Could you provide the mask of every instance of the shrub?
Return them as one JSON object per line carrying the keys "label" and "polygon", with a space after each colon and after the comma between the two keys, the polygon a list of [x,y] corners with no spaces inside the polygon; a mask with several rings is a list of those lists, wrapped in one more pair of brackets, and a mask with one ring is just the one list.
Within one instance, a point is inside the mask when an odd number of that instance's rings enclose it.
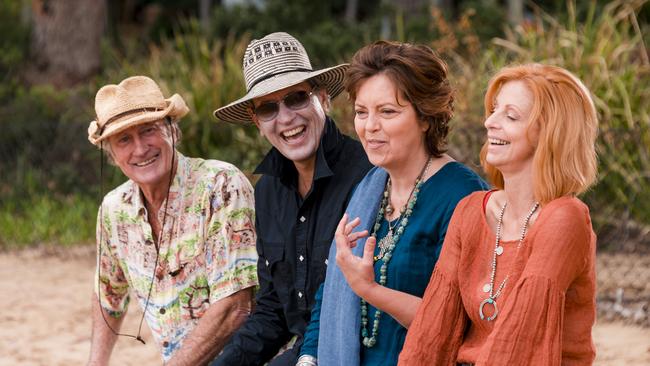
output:
{"label": "shrub", "polygon": [[[234,126],[214,120],[212,111],[246,94],[240,64],[249,39],[282,29],[289,31],[304,43],[317,68],[344,61],[361,46],[379,38],[382,16],[388,14],[395,38],[403,41],[428,43],[446,59],[450,66],[450,77],[457,91],[455,117],[452,122],[450,154],[478,170],[478,151],[485,138],[482,101],[489,77],[502,67],[512,63],[539,62],[555,64],[567,68],[583,80],[593,93],[600,118],[600,135],[598,141],[601,174],[598,184],[583,197],[591,207],[595,226],[601,237],[611,229],[650,226],[650,111],[646,102],[650,97],[650,65],[644,39],[649,27],[637,18],[648,14],[647,0],[615,1],[605,4],[593,1],[576,6],[574,1],[568,3],[565,14],[553,16],[536,7],[534,15],[518,28],[499,30],[504,14],[497,8],[475,1],[465,2],[457,19],[451,21],[436,9],[409,16],[385,7],[361,6],[362,21],[357,24],[346,24],[332,15],[341,13],[342,0],[329,7],[319,3],[310,8],[314,17],[299,17],[297,22],[284,26],[300,10],[288,9],[275,18],[268,16],[274,6],[284,6],[284,1],[272,0],[268,8],[236,7],[229,10],[218,8],[214,16],[214,39],[206,36],[195,19],[183,20],[173,26],[173,31],[142,49],[143,39],[124,37],[119,51],[106,41],[103,49],[106,68],[93,82],[71,89],[57,90],[48,86],[22,87],[15,73],[25,59],[26,29],[20,27],[17,2],[0,0],[0,29],[16,30],[0,42],[6,52],[0,55],[0,71],[7,72],[0,87],[0,198],[0,248],[22,243],[92,241],[99,194],[99,151],[87,142],[85,130],[93,115],[93,97],[99,87],[136,74],[148,75],[159,82],[165,95],[180,93],[192,111],[180,122],[184,137],[180,150],[188,155],[231,161],[249,175],[270,147],[253,126]],[[353,135],[352,108],[343,95],[333,101],[333,115],[342,129]],[[104,180],[105,192],[125,179],[118,169],[106,168]],[[488,41],[485,37],[504,34]]]}
{"label": "shrub", "polygon": [[95,219],[97,212],[97,205],[96,200],[87,196],[76,194],[63,197],[46,193],[31,195],[27,200],[4,200],[0,207],[0,248],[4,249],[20,247],[27,245],[55,244],[64,246],[90,242],[94,236],[95,228]]}
{"label": "shrub", "polygon": [[226,104],[244,95],[246,91],[241,70],[241,62],[249,37],[235,39],[231,37],[224,40],[209,40],[204,37],[196,20],[187,20],[180,25],[171,38],[164,38],[159,45],[150,45],[148,57],[113,57],[122,60],[111,67],[106,76],[110,83],[116,83],[129,76],[140,74],[148,75],[158,82],[166,96],[177,92],[183,97],[191,111],[180,123],[183,133],[181,151],[191,156],[198,156],[229,161],[235,163],[244,171],[251,172],[261,159],[262,154],[268,147],[254,126],[235,126],[216,120],[212,113],[215,108]]}
{"label": "shrub", "polygon": [[476,62],[459,61],[454,63],[459,87],[459,109],[456,128],[457,149],[471,152],[471,156],[477,157],[480,146],[474,134],[482,112],[482,95],[487,84],[487,78],[506,64],[536,62],[554,64],[568,69],[582,79],[592,93],[599,114],[600,130],[597,146],[600,162],[600,174],[598,184],[584,197],[591,207],[596,228],[603,233],[614,227],[619,229],[627,226],[630,220],[637,224],[650,225],[650,110],[647,102],[650,98],[650,64],[641,28],[635,15],[647,4],[647,0],[613,1],[598,10],[593,0],[582,18],[577,16],[574,2],[568,2],[566,20],[562,21],[538,9],[535,17],[520,27],[507,30],[505,38],[495,38]]}

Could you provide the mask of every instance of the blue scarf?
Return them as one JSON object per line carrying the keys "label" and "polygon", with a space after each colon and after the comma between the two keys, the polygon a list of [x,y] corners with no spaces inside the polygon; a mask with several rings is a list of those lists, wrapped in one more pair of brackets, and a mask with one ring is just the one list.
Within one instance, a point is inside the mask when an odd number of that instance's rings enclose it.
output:
{"label": "blue scarf", "polygon": [[[360,299],[352,290],[347,283],[344,276],[336,263],[336,245],[333,240],[330,249],[320,317],[320,326],[318,346],[318,365],[323,366],[358,366],[360,362],[360,319]],[[358,216],[362,222],[354,231],[368,230],[371,234],[388,176],[386,170],[376,167],[371,169],[357,187],[346,209],[350,221]],[[366,238],[358,240],[356,247],[352,249],[353,255],[362,256]]]}

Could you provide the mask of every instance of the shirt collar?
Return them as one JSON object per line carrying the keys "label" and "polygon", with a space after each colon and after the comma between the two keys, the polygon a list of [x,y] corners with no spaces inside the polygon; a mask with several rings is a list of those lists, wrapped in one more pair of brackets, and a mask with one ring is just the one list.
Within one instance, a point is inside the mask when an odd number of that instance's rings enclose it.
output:
{"label": "shirt collar", "polygon": [[[333,153],[337,146],[339,141],[343,136],[336,126],[334,122],[330,117],[326,117],[323,134],[318,148],[316,152],[316,158],[314,174],[314,180],[328,177],[333,175],[330,165],[334,163],[335,158]],[[268,175],[280,178],[287,186],[290,182],[294,181],[297,173],[293,162],[285,157],[274,147],[273,147],[254,171],[254,174],[261,174]]]}

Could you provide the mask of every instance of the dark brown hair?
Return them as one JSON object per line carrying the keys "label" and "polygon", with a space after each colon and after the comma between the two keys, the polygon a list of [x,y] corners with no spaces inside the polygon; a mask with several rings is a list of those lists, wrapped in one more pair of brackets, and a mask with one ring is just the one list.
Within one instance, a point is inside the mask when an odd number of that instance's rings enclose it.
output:
{"label": "dark brown hair", "polygon": [[453,91],[447,76],[447,65],[429,46],[386,41],[377,41],[360,49],[356,52],[346,73],[345,87],[351,100],[355,100],[359,86],[365,80],[375,75],[383,73],[396,85],[402,97],[412,104],[420,120],[428,124],[428,128],[425,134],[425,144],[429,153],[435,157],[440,157],[446,150],[446,140],[449,130],[449,121],[453,115]]}

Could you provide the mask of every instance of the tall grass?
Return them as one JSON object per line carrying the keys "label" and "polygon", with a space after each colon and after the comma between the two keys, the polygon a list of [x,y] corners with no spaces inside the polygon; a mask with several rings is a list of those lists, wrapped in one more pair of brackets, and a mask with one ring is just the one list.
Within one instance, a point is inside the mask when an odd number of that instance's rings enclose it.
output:
{"label": "tall grass", "polygon": [[650,78],[650,64],[643,33],[636,16],[647,0],[611,1],[597,12],[597,1],[591,2],[586,15],[579,18],[573,1],[568,1],[565,19],[554,18],[537,7],[535,17],[519,27],[505,30],[506,37],[493,39],[475,59],[459,56],[454,49],[443,51],[452,64],[454,79],[458,88],[457,115],[452,147],[461,157],[475,162],[484,136],[482,125],[482,101],[489,77],[502,67],[511,64],[538,62],[564,67],[579,77],[591,91],[599,114],[599,137],[597,143],[600,173],[598,183],[584,197],[591,207],[596,226],[600,231],[623,226],[631,222],[647,226],[650,222]]}
{"label": "tall grass", "polygon": [[108,74],[112,84],[128,76],[139,74],[148,75],[158,82],[166,95],[177,93],[183,97],[191,111],[181,122],[183,133],[182,150],[189,155],[220,159],[236,163],[246,172],[251,172],[269,146],[259,134],[254,126],[237,126],[217,121],[213,115],[213,110],[239,98],[246,93],[241,67],[243,56],[249,37],[218,39],[210,39],[203,34],[198,23],[194,18],[181,23],[171,37],[163,39],[159,45],[149,45],[149,54],[146,58],[116,55],[113,59],[120,60]]}
{"label": "tall grass", "polygon": [[562,66],[573,72],[584,81],[592,93],[600,118],[600,133],[597,145],[600,162],[600,178],[598,184],[586,197],[595,209],[595,217],[600,226],[622,220],[633,220],[650,224],[650,109],[650,64],[645,42],[635,14],[648,1],[644,0],[613,1],[596,14],[596,2],[592,1],[587,17],[580,21],[576,18],[575,3],[569,2],[567,8],[567,22],[561,23],[549,15],[540,12],[535,23],[508,33],[507,39],[494,40],[495,52],[491,58],[495,65],[507,62],[543,62]]}
{"label": "tall grass", "polygon": [[[431,45],[450,63],[450,76],[456,88],[456,114],[452,127],[450,151],[456,158],[478,169],[478,152],[484,140],[482,99],[490,76],[503,66],[515,63],[541,62],[561,66],[571,71],[584,81],[593,94],[600,118],[600,133],[597,145],[600,158],[600,174],[598,184],[583,197],[591,206],[597,230],[620,226],[631,221],[645,225],[650,224],[650,115],[646,100],[650,100],[650,66],[641,28],[635,15],[648,0],[612,1],[603,7],[592,0],[586,14],[577,14],[574,1],[568,1],[566,14],[556,18],[535,7],[536,14],[519,27],[505,30],[505,37],[492,39],[488,44],[482,44],[472,20],[478,16],[474,10],[468,8],[456,22],[450,23],[435,8],[431,10]],[[212,110],[237,98],[245,93],[241,72],[241,59],[249,37],[239,39],[207,40],[195,21],[190,20],[180,26],[172,37],[150,48],[150,56],[137,62],[131,61],[121,62],[114,75],[115,80],[136,73],[145,73],[158,80],[169,93],[178,92],[187,100],[192,112],[183,122],[185,135],[183,147],[190,154],[232,161],[249,173],[269,146],[255,129],[216,123],[212,116]],[[353,134],[351,109],[345,97],[335,99],[332,114],[338,118],[340,127]],[[404,33],[402,38],[410,39],[411,35]]]}
{"label": "tall grass", "polygon": [[0,205],[0,249],[8,249],[22,247],[28,245],[45,245],[52,244],[65,246],[92,242],[94,235],[95,220],[97,209],[97,201],[93,198],[78,194],[65,197],[59,197],[45,193],[40,193],[32,196],[27,200],[7,200]]}
{"label": "tall grass", "polygon": [[[633,221],[640,226],[650,226],[650,107],[650,64],[643,33],[644,25],[638,23],[636,14],[649,0],[611,1],[603,6],[592,0],[586,14],[577,14],[574,1],[568,2],[566,14],[555,18],[537,8],[534,17],[515,29],[506,29],[505,36],[483,44],[476,32],[476,11],[468,8],[457,22],[449,22],[433,8],[430,14],[430,44],[449,62],[451,79],[456,89],[456,114],[452,126],[450,153],[478,170],[478,152],[484,140],[483,115],[483,98],[489,77],[502,67],[514,63],[541,62],[565,67],[581,78],[593,93],[600,119],[600,133],[597,145],[600,161],[599,183],[583,197],[590,206],[597,231],[620,228]],[[149,46],[146,53],[133,52],[140,47],[127,44],[121,54],[106,46],[107,69],[89,89],[96,91],[98,86],[119,81],[131,75],[144,74],[158,81],[166,95],[181,93],[190,108],[190,114],[180,123],[184,134],[181,150],[189,155],[230,161],[249,175],[269,147],[254,126],[234,126],[215,120],[211,111],[244,95],[245,89],[241,71],[242,56],[250,37],[212,39],[203,34],[196,20],[187,20],[179,25],[171,36]],[[55,137],[54,149],[39,149],[50,153],[26,155],[44,159],[43,167],[53,159],[68,163],[65,169],[42,169],[41,175],[24,173],[18,159],[15,169],[4,175],[20,177],[0,180],[0,248],[46,242],[65,244],[92,241],[97,205],[96,189],[88,188],[82,191],[61,190],[61,185],[91,187],[96,180],[95,155],[91,155],[83,133],[92,113],[92,96],[82,91],[68,102],[77,106],[42,112],[40,135],[47,131]],[[345,132],[353,134],[351,106],[344,96],[334,100],[332,114]],[[4,121],[32,120],[29,107],[13,101],[10,106],[0,111]],[[4,136],[5,146],[17,146],[23,140],[18,132]],[[125,179],[114,170],[107,173],[107,188]],[[414,39],[405,26],[398,33],[403,40]],[[36,100],[54,100],[30,92]],[[69,143],[71,137],[79,138],[73,144]],[[336,55],[343,60],[350,55]],[[11,131],[11,125],[7,124],[5,132]]]}

